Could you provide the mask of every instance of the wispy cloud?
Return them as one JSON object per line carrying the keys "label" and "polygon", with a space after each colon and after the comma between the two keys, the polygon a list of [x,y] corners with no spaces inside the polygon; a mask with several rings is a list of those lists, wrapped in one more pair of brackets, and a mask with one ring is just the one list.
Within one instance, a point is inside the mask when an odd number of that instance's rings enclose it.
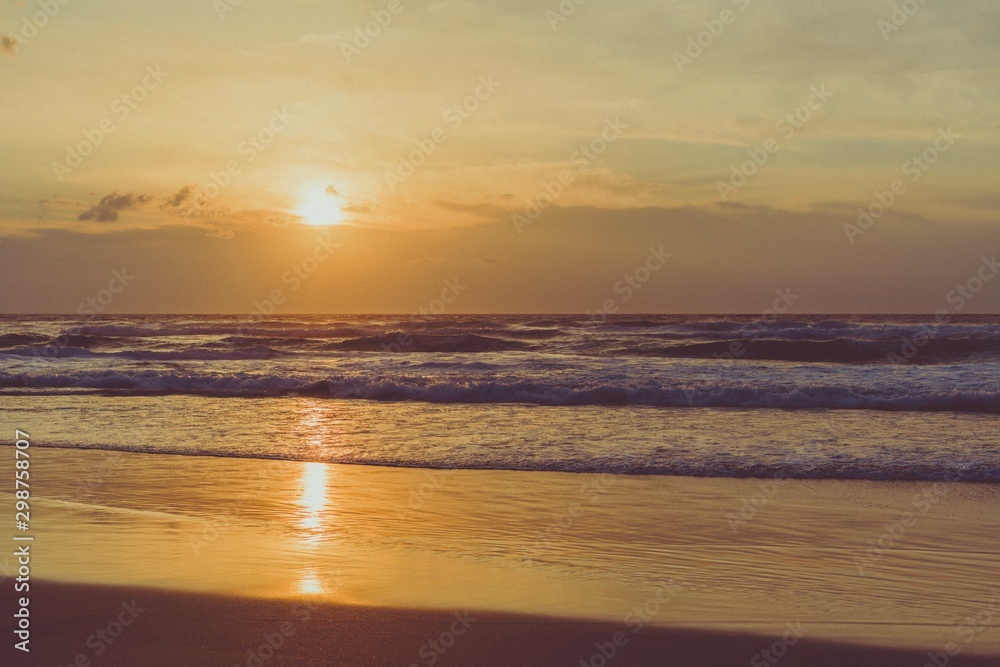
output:
{"label": "wispy cloud", "polygon": [[79,215],[77,220],[93,220],[99,222],[113,222],[118,220],[120,211],[134,209],[152,198],[148,195],[131,193],[120,195],[116,192],[112,192],[90,208]]}

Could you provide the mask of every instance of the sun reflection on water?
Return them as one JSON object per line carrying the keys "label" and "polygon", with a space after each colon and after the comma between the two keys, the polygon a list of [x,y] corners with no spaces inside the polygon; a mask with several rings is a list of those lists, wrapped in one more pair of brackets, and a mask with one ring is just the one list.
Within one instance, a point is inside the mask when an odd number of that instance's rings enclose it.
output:
{"label": "sun reflection on water", "polygon": [[299,522],[299,526],[305,534],[304,540],[308,544],[316,544],[323,538],[324,516],[328,504],[327,493],[328,471],[325,464],[319,463],[304,463],[301,479],[302,492],[298,500],[298,505],[303,509]]}
{"label": "sun reflection on water", "polygon": [[324,593],[324,588],[315,571],[310,569],[303,573],[303,576],[299,583],[299,589],[301,593],[313,595],[314,594],[320,594]]}
{"label": "sun reflection on water", "polygon": [[[328,554],[324,545],[329,546],[333,516],[330,493],[330,478],[333,472],[326,463],[311,462],[303,463],[298,481],[299,495],[296,503],[299,509],[297,516],[298,540],[302,562],[298,580],[299,593],[314,595],[329,593],[329,580],[320,574],[327,571],[325,560]],[[318,457],[325,449],[336,444],[338,437],[337,419],[333,419],[327,408],[317,403],[306,407],[299,417],[299,430],[304,435],[307,448]]]}

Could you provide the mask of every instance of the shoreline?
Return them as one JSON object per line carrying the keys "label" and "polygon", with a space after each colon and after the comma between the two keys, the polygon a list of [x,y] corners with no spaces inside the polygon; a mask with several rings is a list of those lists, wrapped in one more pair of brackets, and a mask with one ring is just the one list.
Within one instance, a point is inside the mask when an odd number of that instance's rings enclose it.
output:
{"label": "shoreline", "polygon": [[[41,447],[32,453],[32,586],[40,590],[37,618],[45,614],[45,594],[97,622],[104,612],[82,601],[84,588],[103,600],[109,591],[146,591],[170,608],[223,599],[242,610],[231,618],[243,636],[251,631],[241,616],[307,599],[330,608],[331,617],[356,612],[374,621],[405,609],[410,623],[467,608],[485,617],[527,619],[588,637],[641,619],[644,636],[753,637],[760,646],[740,659],[746,665],[763,643],[801,626],[804,641],[854,646],[862,654],[884,650],[925,657],[958,639],[966,618],[989,613],[962,653],[1000,656],[1000,620],[989,582],[1000,581],[1000,564],[994,539],[1000,492],[995,484],[685,477],[479,470],[441,470],[49,448]],[[180,627],[181,610],[166,622]],[[184,642],[201,641],[193,631]]]}
{"label": "shoreline", "polygon": [[[45,449],[57,451],[87,451],[104,453],[111,456],[119,455],[141,455],[220,459],[218,460],[277,461],[298,464],[314,464],[414,471],[447,472],[526,473],[578,475],[617,475],[639,478],[676,478],[692,480],[706,479],[713,480],[819,482],[873,483],[954,484],[958,483],[1000,485],[1000,476],[985,478],[974,477],[978,472],[970,474],[961,472],[956,468],[945,468],[940,477],[903,477],[899,476],[843,477],[828,475],[799,476],[786,474],[782,471],[771,475],[748,473],[740,475],[651,472],[610,467],[606,469],[599,468],[574,470],[559,468],[497,467],[468,465],[454,466],[427,464],[420,465],[395,462],[365,461],[329,461],[317,458],[290,458],[276,455],[270,456],[259,453],[188,452],[181,450],[126,449],[96,445],[66,445],[32,444],[33,449]],[[813,410],[808,408],[775,408],[782,411]],[[710,408],[719,411],[735,410],[743,412],[744,408]],[[0,448],[14,448],[9,443],[0,443]]]}

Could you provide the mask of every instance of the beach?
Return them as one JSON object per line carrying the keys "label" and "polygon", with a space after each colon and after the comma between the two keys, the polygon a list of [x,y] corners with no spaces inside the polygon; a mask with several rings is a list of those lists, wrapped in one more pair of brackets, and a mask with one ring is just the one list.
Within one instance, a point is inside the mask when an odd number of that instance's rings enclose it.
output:
{"label": "beach", "polygon": [[[922,665],[940,652],[954,664],[992,664],[1000,655],[996,541],[998,486],[982,483],[712,478],[490,470],[440,470],[33,447],[32,659],[70,665],[79,653],[96,664],[255,664],[248,654],[288,622],[292,631],[264,664],[405,665],[601,664],[600,646],[615,654],[608,664],[733,665],[779,657],[782,665]],[[122,616],[133,621],[98,657],[89,636]],[[442,653],[426,643],[454,630],[454,646]]]}
{"label": "beach", "polygon": [[0,11],[0,451],[0,638],[0,667],[626,667],[1000,667],[1000,73],[997,58],[1000,0],[846,2],[432,1],[171,2],[17,0]]}
{"label": "beach", "polygon": [[[774,638],[731,632],[646,628],[636,635],[616,624],[512,615],[451,613],[395,608],[318,604],[307,599],[272,600],[204,595],[137,588],[42,584],[36,591],[41,619],[38,625],[38,645],[33,649],[30,663],[15,655],[13,664],[72,665],[79,655],[85,656],[81,664],[170,666],[179,665],[334,665],[344,667],[366,667],[388,665],[460,665],[548,667],[552,665],[649,665],[717,667],[769,663],[763,652],[774,646]],[[921,665],[929,660],[925,652],[832,643],[804,638],[781,653],[780,664],[820,667],[848,665],[889,667]],[[111,626],[133,600],[140,612],[134,623],[109,643],[96,633]],[[949,662],[970,667],[996,665],[996,657],[964,655]]]}

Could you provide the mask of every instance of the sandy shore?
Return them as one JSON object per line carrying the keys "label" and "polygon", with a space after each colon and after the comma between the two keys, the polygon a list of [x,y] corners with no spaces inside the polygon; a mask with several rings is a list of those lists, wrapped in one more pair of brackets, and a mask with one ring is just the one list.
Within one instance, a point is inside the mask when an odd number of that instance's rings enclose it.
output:
{"label": "sandy shore", "polygon": [[[775,643],[771,637],[650,627],[635,632],[622,625],[514,615],[436,612],[317,603],[314,599],[267,600],[162,591],[142,588],[36,583],[33,589],[35,624],[30,657],[16,656],[14,664],[63,665],[79,664],[144,666],[209,665],[327,665],[369,667],[388,665],[522,666],[601,665],[600,648],[613,655],[607,664],[708,667],[746,665],[759,656]],[[780,665],[818,667],[918,667],[929,659],[924,652],[852,646],[803,638],[781,650]],[[970,666],[997,665],[995,659],[964,656],[951,664]],[[10,596],[4,596],[3,617],[13,612]],[[119,634],[118,619],[129,623]]]}
{"label": "sandy shore", "polygon": [[[452,614],[467,610],[479,620],[434,665],[598,665],[618,631],[623,641],[611,665],[744,665],[782,653],[781,665],[923,665],[953,644],[959,653],[948,664],[996,664],[1000,654],[1000,562],[996,540],[1000,493],[998,485],[727,479],[494,471],[439,471],[261,460],[35,448],[32,454],[32,614],[41,664],[70,664],[81,651],[95,664],[247,664],[247,651],[296,618],[295,604],[317,604],[316,621],[300,625],[267,664],[431,665],[434,650],[426,644],[457,622]],[[119,617],[133,598],[145,610],[111,650],[97,657],[87,638]],[[9,556],[0,566],[10,576]]]}

